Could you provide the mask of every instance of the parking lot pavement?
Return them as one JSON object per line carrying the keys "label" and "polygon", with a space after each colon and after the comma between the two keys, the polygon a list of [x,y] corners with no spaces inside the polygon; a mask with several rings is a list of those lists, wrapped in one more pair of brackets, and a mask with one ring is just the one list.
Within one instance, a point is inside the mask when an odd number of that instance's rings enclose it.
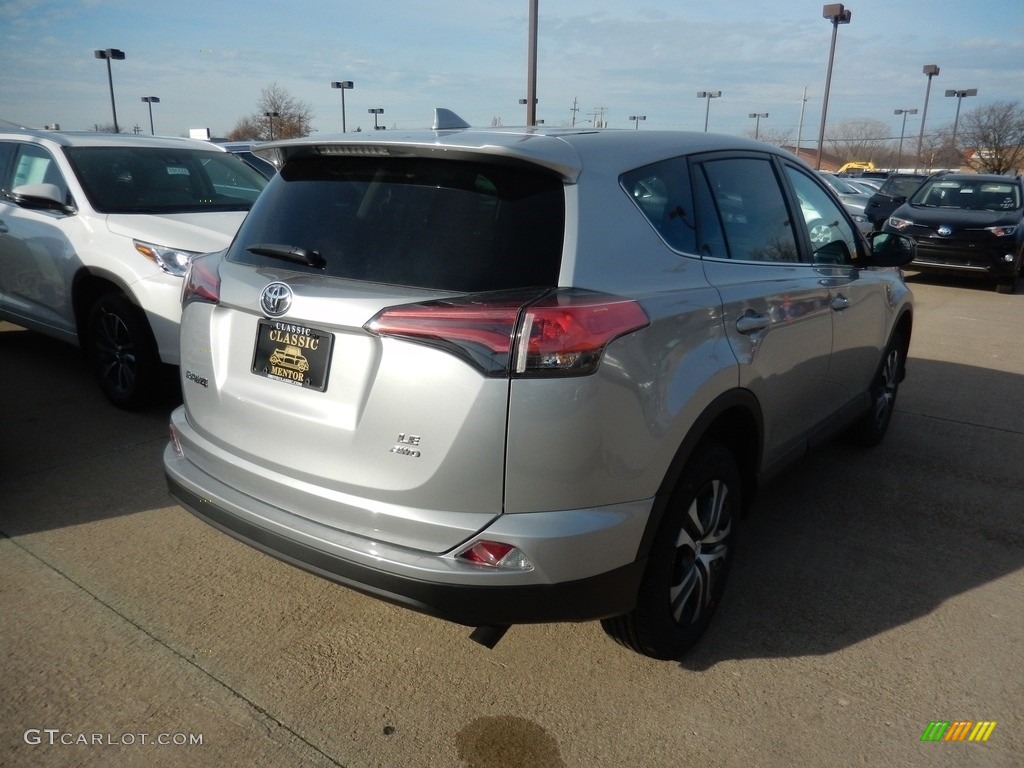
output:
{"label": "parking lot pavement", "polygon": [[[704,640],[683,664],[649,661],[619,648],[594,624],[515,627],[492,652],[469,642],[466,630],[366,598],[289,567],[226,537],[175,506],[167,496],[160,461],[171,403],[137,415],[107,406],[72,348],[0,323],[0,423],[0,644],[4,664],[0,678],[0,766],[563,766],[792,765],[1019,766],[1024,752],[1024,404],[1024,297],[923,278],[912,282],[919,303],[909,369],[890,434],[881,446],[865,453],[835,442],[812,455],[762,492],[746,525],[726,600]],[[921,742],[929,722],[996,721],[986,743]]]}

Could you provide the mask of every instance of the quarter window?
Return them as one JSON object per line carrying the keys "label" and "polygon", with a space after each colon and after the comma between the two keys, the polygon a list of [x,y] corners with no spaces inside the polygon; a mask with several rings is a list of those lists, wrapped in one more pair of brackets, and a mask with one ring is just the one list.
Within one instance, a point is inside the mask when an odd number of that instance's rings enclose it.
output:
{"label": "quarter window", "polygon": [[681,159],[671,159],[639,168],[624,174],[620,182],[623,188],[631,197],[639,209],[670,247],[676,250],[696,254],[696,226],[693,203],[685,162]]}

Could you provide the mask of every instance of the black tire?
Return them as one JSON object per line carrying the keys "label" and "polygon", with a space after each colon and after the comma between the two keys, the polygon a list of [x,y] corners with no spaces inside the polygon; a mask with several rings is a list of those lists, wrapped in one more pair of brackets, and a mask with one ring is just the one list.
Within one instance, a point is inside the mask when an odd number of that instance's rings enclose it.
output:
{"label": "black tire", "polygon": [[90,366],[104,395],[116,406],[127,409],[136,409],[150,404],[159,396],[162,379],[162,366],[154,337],[144,313],[122,294],[110,293],[100,297],[94,304],[89,314],[86,351]]}
{"label": "black tire", "polygon": [[996,292],[1002,294],[1013,294],[1016,290],[1017,279],[1012,278],[1001,280],[995,284]]}
{"label": "black tire", "polygon": [[871,402],[868,410],[848,431],[846,435],[850,442],[863,447],[870,447],[878,444],[885,436],[894,410],[899,385],[904,376],[906,360],[906,346],[901,331],[895,331],[884,353],[871,385],[870,394]]}
{"label": "black tire", "polygon": [[734,554],[737,525],[742,505],[740,475],[731,452],[718,442],[708,442],[699,446],[681,474],[652,547],[646,572],[640,586],[635,609],[629,614],[602,620],[603,629],[619,643],[644,655],[660,659],[679,659],[695,644],[707,627],[721,599]]}

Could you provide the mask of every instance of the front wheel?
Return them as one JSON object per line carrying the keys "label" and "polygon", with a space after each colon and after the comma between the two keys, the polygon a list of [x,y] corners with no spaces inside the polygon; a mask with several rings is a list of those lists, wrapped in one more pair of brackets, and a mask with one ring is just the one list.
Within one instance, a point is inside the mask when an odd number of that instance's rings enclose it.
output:
{"label": "front wheel", "polygon": [[833,238],[832,228],[821,219],[816,219],[807,225],[810,238],[813,245],[818,246],[824,245],[830,243]]}
{"label": "front wheel", "polygon": [[855,443],[864,447],[868,447],[878,444],[886,434],[895,406],[898,387],[904,376],[906,347],[901,334],[898,330],[893,336],[887,347],[870,389],[870,408],[849,430],[848,437]]}
{"label": "front wheel", "polygon": [[659,659],[678,659],[696,643],[708,625],[721,599],[734,554],[736,530],[741,507],[741,485],[739,472],[731,452],[718,442],[708,442],[699,447],[682,472],[651,550],[648,566],[639,589],[636,606],[630,614],[602,620],[603,629],[618,642],[642,654]]}
{"label": "front wheel", "polygon": [[87,353],[91,368],[103,393],[116,406],[128,409],[137,408],[150,404],[157,395],[161,378],[161,364],[154,337],[143,311],[122,295],[112,292],[99,298],[94,304],[89,315]]}

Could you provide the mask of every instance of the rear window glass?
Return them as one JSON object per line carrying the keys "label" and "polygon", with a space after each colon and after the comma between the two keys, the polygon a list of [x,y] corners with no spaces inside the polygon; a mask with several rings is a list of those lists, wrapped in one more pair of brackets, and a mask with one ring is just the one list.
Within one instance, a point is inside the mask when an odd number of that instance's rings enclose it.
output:
{"label": "rear window glass", "polygon": [[181,148],[137,147],[75,147],[64,150],[94,209],[102,213],[185,213],[207,211],[248,211],[266,184],[266,179],[239,159],[226,152]]}
{"label": "rear window glass", "polygon": [[[522,168],[429,158],[309,157],[291,160],[271,182],[244,223],[228,255],[229,260],[259,266],[273,266],[366,281],[465,292],[557,285],[564,229],[564,196],[561,182],[552,176]],[[321,269],[285,262],[247,250],[260,244],[300,248],[318,254],[325,266]]]}

